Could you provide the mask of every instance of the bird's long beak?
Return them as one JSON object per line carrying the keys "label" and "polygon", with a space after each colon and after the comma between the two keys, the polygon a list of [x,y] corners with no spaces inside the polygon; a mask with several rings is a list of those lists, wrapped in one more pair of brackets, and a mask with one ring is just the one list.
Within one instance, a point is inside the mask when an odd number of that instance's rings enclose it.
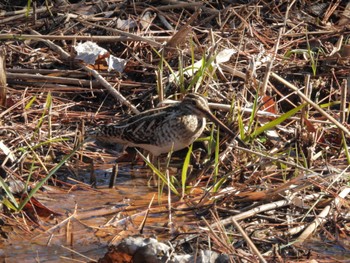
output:
{"label": "bird's long beak", "polygon": [[235,138],[235,139],[241,147],[248,148],[248,146],[239,138],[233,133],[231,129],[230,129],[222,122],[209,111],[205,111],[204,113],[206,117],[212,121],[217,125],[226,133],[230,135]]}

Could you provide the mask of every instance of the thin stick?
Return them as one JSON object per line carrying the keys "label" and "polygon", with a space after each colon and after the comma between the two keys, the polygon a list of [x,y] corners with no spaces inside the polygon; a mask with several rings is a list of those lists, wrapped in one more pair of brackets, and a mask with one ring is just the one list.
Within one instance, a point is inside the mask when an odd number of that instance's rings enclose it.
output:
{"label": "thin stick", "polygon": [[241,234],[243,238],[244,238],[248,245],[252,250],[258,257],[260,262],[266,263],[267,262],[262,255],[255,245],[239,224],[233,217],[231,221],[236,228]]}
{"label": "thin stick", "polygon": [[77,20],[83,24],[86,24],[91,26],[103,29],[107,31],[117,33],[120,35],[131,38],[131,40],[145,42],[154,47],[158,47],[159,49],[163,45],[151,39],[140,36],[120,30],[112,28],[99,25],[95,23],[92,23],[82,20],[79,19]]}
{"label": "thin stick", "polygon": [[340,114],[341,112],[340,118],[340,122],[343,123],[346,121],[346,117],[347,99],[347,79],[344,79],[341,85],[341,105]]}
{"label": "thin stick", "polygon": [[[19,34],[0,34],[0,40],[25,40],[30,39],[35,40],[39,40],[43,38],[47,40],[61,40],[78,41],[92,41],[97,43],[102,42],[114,42],[112,43],[127,41],[135,41],[135,37],[125,36],[95,36],[91,35],[89,36],[67,35],[61,36],[63,35],[39,35]],[[156,40],[161,42],[168,41],[172,38],[169,36],[155,36],[151,38],[141,37],[144,42],[154,41]]]}
{"label": "thin stick", "polygon": [[262,86],[260,94],[261,96],[266,95],[266,92],[270,76],[270,75],[274,61],[278,51],[280,41],[282,34],[284,28],[280,28],[278,35],[277,40],[275,44],[271,60],[269,61],[267,66],[265,75]]}
{"label": "thin stick", "polygon": [[146,211],[146,213],[139,227],[140,234],[144,233],[143,232],[143,229],[145,225],[147,219],[151,208],[155,197],[155,194],[154,194],[150,202]]}
{"label": "thin stick", "polygon": [[118,163],[117,161],[113,167],[112,173],[110,179],[109,184],[109,188],[113,188],[115,183],[115,180],[117,176],[119,168],[118,170]]}
{"label": "thin stick", "polygon": [[[81,62],[77,62],[84,70],[90,73],[109,91],[112,96],[116,98],[119,102],[131,109],[135,114],[138,114],[139,112],[135,106],[131,104],[128,100],[111,85],[110,85],[108,81],[103,78],[96,70],[90,68],[83,63]],[[43,42],[46,44],[53,50],[59,54],[63,59],[70,60],[71,58],[70,54],[65,51],[59,46],[55,44],[51,41],[43,39],[39,40]],[[39,33],[33,30],[30,31],[35,34],[40,35]]]}
{"label": "thin stick", "polygon": [[278,75],[275,73],[271,72],[271,76],[282,83],[287,86],[294,91],[303,99],[312,106],[321,114],[325,117],[331,122],[335,125],[341,130],[348,136],[350,137],[350,131],[338,121],[321,108],[321,107],[307,97],[301,92],[298,89],[298,88]]}

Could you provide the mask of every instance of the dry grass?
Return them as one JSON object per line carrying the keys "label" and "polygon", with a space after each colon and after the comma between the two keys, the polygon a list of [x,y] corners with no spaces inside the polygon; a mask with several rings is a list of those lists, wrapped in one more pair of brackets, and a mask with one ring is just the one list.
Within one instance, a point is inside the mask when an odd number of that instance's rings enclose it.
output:
{"label": "dry grass", "polygon": [[[227,136],[221,135],[219,153],[215,159],[215,149],[210,153],[199,156],[201,168],[191,172],[191,187],[183,201],[170,204],[179,209],[185,205],[197,219],[190,224],[201,228],[201,232],[171,241],[180,248],[182,243],[202,241],[212,249],[243,260],[281,262],[306,259],[313,248],[312,239],[341,243],[349,249],[349,244],[343,244],[349,234],[349,172],[350,158],[347,145],[350,134],[348,127],[349,33],[349,5],[344,1],[256,1],[250,4],[231,4],[227,1],[200,2],[190,3],[179,1],[156,1],[106,1],[102,4],[91,5],[80,3],[56,6],[52,1],[38,1],[35,9],[14,13],[18,8],[6,3],[1,4],[0,23],[0,38],[6,51],[7,99],[0,98],[3,106],[0,115],[0,157],[2,176],[7,183],[18,180],[33,185],[47,176],[67,154],[83,141],[85,130],[153,107],[165,98],[180,99],[186,92],[197,92],[206,95],[218,117],[240,135],[250,149],[245,151],[236,147]],[[109,71],[100,57],[93,66],[75,59],[74,45],[91,40],[113,55],[128,60],[123,72]],[[72,166],[83,165],[85,158],[96,159],[96,153],[87,149],[79,149],[57,176],[49,179],[48,184],[65,184],[64,175]],[[3,216],[13,213],[13,199],[4,194]],[[21,199],[28,194],[24,189],[13,196]],[[200,60],[199,70],[192,65]],[[5,93],[1,85],[0,95]]]}

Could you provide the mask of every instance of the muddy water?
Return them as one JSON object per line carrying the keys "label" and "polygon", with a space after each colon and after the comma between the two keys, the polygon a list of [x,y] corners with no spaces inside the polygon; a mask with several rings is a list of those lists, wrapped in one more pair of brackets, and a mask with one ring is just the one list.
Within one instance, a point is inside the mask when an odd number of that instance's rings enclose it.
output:
{"label": "muddy water", "polygon": [[[1,239],[0,256],[6,262],[72,262],[72,259],[84,262],[98,259],[106,253],[108,244],[116,242],[126,236],[139,234],[141,222],[145,216],[148,206],[153,196],[156,196],[153,205],[155,209],[147,219],[143,232],[145,234],[159,233],[159,235],[169,236],[169,232],[167,227],[168,217],[166,208],[167,200],[166,194],[158,198],[157,188],[149,186],[150,171],[146,168],[136,167],[120,166],[114,189],[108,189],[111,167],[99,167],[96,180],[97,184],[96,189],[81,186],[68,189],[47,186],[45,192],[38,193],[35,197],[42,203],[50,209],[62,215],[49,219],[40,217],[40,222],[36,225],[32,223],[25,225],[26,219],[17,222],[12,218],[13,224],[5,230],[7,238]],[[160,200],[163,205],[158,205]],[[90,180],[86,177],[86,181]]]}

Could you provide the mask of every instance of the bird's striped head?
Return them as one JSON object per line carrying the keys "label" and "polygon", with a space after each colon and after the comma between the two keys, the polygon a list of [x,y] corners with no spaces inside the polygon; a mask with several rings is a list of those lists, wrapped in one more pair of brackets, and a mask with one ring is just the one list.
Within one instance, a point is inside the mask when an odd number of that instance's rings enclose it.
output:
{"label": "bird's striped head", "polygon": [[181,103],[181,106],[187,107],[188,109],[192,110],[197,113],[203,116],[207,116],[208,113],[210,113],[210,110],[207,99],[200,95],[198,94],[190,93],[186,95]]}
{"label": "bird's striped head", "polygon": [[207,99],[197,94],[191,93],[186,95],[181,103],[181,106],[187,107],[188,109],[193,111],[195,113],[207,118],[212,121],[223,129],[224,131],[232,136],[236,135],[223,123],[218,119],[211,113]]}

